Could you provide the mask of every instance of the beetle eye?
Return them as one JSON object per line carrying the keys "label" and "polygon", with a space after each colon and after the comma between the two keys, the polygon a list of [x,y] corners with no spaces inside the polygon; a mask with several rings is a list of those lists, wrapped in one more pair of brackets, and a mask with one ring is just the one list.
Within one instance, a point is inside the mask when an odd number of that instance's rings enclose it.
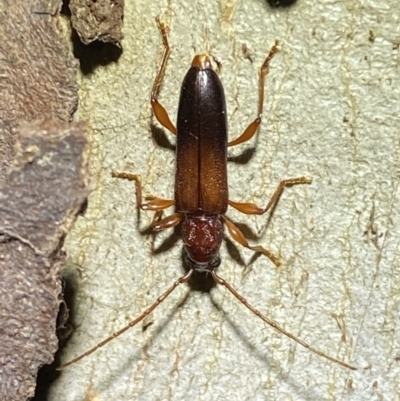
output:
{"label": "beetle eye", "polygon": [[218,256],[216,257],[210,262],[209,267],[213,268],[214,269],[220,266],[221,262],[221,258]]}

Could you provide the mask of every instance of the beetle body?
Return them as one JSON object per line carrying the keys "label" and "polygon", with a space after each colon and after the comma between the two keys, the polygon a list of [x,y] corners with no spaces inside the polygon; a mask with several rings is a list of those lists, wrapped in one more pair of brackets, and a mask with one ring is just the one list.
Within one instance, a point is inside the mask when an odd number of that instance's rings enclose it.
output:
{"label": "beetle body", "polygon": [[184,242],[188,257],[188,262],[192,267],[202,269],[219,264],[218,252],[223,238],[223,225],[219,215],[226,212],[228,205],[227,161],[227,130],[225,96],[221,82],[212,67],[208,56],[199,55],[194,58],[191,66],[182,83],[178,112],[177,125],[176,167],[175,191],[175,211],[185,215],[182,230]]}
{"label": "beetle body", "polygon": [[207,56],[202,55],[194,57],[191,67],[183,80],[178,110],[177,127],[175,200],[175,208],[177,212],[193,214],[222,214],[226,212],[228,204],[227,162],[227,131],[225,98],[222,85]]}
{"label": "beetle body", "polygon": [[[261,245],[250,245],[238,227],[225,216],[228,205],[246,214],[264,214],[269,210],[273,210],[285,186],[311,183],[311,178],[300,177],[281,180],[267,205],[263,209],[252,203],[228,200],[227,170],[227,147],[237,145],[247,141],[255,135],[261,122],[264,97],[264,81],[269,69],[269,62],[278,50],[276,42],[267,56],[261,68],[260,78],[258,115],[254,121],[250,123],[241,136],[227,143],[227,130],[225,97],[221,82],[212,67],[208,56],[200,55],[195,57],[182,85],[178,110],[177,128],[171,121],[166,110],[159,102],[157,96],[170,52],[166,28],[158,19],[159,26],[165,48],[163,58],[153,85],[151,100],[154,115],[161,124],[177,136],[175,194],[174,199],[151,198],[149,202],[143,202],[140,176],[127,172],[112,172],[114,177],[135,181],[137,204],[141,209],[154,211],[153,228],[158,231],[172,227],[182,222],[182,237],[186,251],[189,271],[180,278],[138,317],[89,350],[61,366],[63,368],[84,358],[133,327],[156,309],[174,290],[178,285],[189,281],[195,271],[205,272],[211,275],[215,283],[222,285],[256,316],[275,329],[313,352],[343,366],[352,369],[356,368],[316,349],[290,333],[249,304],[234,288],[216,273],[216,268],[221,264],[218,254],[223,238],[223,226],[226,226],[232,238],[244,247],[263,254],[271,259],[278,266],[281,260]],[[162,210],[175,206],[175,213],[161,219]]]}

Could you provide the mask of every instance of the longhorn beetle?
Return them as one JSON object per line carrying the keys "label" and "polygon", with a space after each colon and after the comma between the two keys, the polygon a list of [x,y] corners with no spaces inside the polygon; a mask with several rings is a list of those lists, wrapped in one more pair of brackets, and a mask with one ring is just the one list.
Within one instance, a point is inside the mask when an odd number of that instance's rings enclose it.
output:
{"label": "longhorn beetle", "polygon": [[[160,124],[177,136],[176,163],[175,196],[173,200],[157,198],[143,203],[141,182],[139,176],[126,172],[113,172],[111,176],[135,181],[137,206],[144,210],[154,211],[153,228],[158,231],[173,227],[182,222],[182,236],[186,252],[186,260],[189,270],[136,319],[86,352],[59,367],[61,369],[91,354],[141,321],[155,309],[182,283],[187,283],[195,271],[211,275],[215,282],[223,286],[247,308],[263,321],[281,333],[313,352],[347,368],[355,370],[356,368],[324,353],[288,332],[256,309],[227,282],[215,272],[222,261],[218,255],[223,237],[223,226],[226,226],[231,237],[243,246],[265,255],[276,265],[280,265],[280,258],[262,246],[251,246],[242,233],[225,215],[228,205],[246,214],[262,215],[269,210],[273,210],[282,192],[285,187],[300,184],[309,184],[313,181],[305,176],[282,180],[265,207],[261,208],[251,203],[241,203],[228,200],[227,167],[227,147],[237,145],[249,140],[256,134],[261,122],[264,99],[264,82],[269,70],[269,63],[278,50],[277,40],[262,65],[260,72],[258,116],[245,130],[241,136],[231,142],[227,142],[226,104],[222,84],[212,67],[210,58],[206,55],[195,56],[182,84],[178,110],[177,127],[172,123],[165,109],[158,100],[158,94],[170,53],[170,49],[166,27],[157,18],[157,23],[163,40],[164,52],[152,89],[151,102],[153,112]],[[162,210],[175,206],[175,213],[161,219]]]}

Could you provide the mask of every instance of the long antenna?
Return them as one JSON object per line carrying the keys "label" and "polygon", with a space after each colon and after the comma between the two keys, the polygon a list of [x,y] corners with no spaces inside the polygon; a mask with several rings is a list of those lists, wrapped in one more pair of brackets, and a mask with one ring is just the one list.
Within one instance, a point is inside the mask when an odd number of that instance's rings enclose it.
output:
{"label": "long antenna", "polygon": [[227,282],[216,274],[214,270],[210,272],[215,282],[225,287],[230,292],[247,308],[254,314],[266,323],[282,334],[293,340],[312,352],[329,360],[349,369],[354,370],[358,369],[340,360],[330,356],[319,350],[313,347],[299,338],[288,332],[277,324],[277,323],[263,315],[260,311],[255,308],[242,296]]}
{"label": "long antenna", "polygon": [[163,294],[148,308],[138,317],[130,322],[123,328],[115,332],[110,336],[89,350],[73,359],[59,366],[56,370],[61,370],[68,366],[77,362],[84,358],[93,353],[98,349],[102,347],[109,342],[118,337],[128,330],[133,327],[141,321],[159,306],[180,284],[188,282],[194,271],[192,268],[188,273],[181,277]]}

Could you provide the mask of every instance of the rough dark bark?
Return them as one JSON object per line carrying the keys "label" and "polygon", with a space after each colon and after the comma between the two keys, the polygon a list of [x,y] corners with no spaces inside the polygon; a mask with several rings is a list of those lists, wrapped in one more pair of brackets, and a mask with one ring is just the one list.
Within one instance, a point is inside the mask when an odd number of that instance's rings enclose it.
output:
{"label": "rough dark bark", "polygon": [[86,127],[82,124],[69,124],[78,102],[76,77],[77,65],[68,46],[68,37],[63,33],[57,17],[61,7],[61,1],[19,1],[3,0],[0,15],[0,156],[0,400],[26,400],[34,395],[37,371],[43,365],[51,362],[58,345],[56,334],[56,320],[62,291],[60,269],[66,258],[61,249],[64,237],[70,229],[87,196],[87,169],[88,149],[86,137]]}
{"label": "rough dark bark", "polygon": [[119,45],[123,38],[122,29],[124,6],[124,0],[71,0],[69,7],[71,14],[71,19],[73,27],[78,34],[82,43],[87,45],[97,40],[108,43]]}
{"label": "rough dark bark", "polygon": [[76,76],[77,64],[70,51],[66,38],[59,25],[59,20],[55,17],[61,6],[61,2],[34,1],[25,1],[3,0],[3,6],[0,12],[0,52],[1,56],[0,71],[0,177],[4,177],[6,171],[12,160],[15,136],[21,121],[29,121],[44,117],[64,121],[70,121],[71,117],[77,106],[77,87]]}

